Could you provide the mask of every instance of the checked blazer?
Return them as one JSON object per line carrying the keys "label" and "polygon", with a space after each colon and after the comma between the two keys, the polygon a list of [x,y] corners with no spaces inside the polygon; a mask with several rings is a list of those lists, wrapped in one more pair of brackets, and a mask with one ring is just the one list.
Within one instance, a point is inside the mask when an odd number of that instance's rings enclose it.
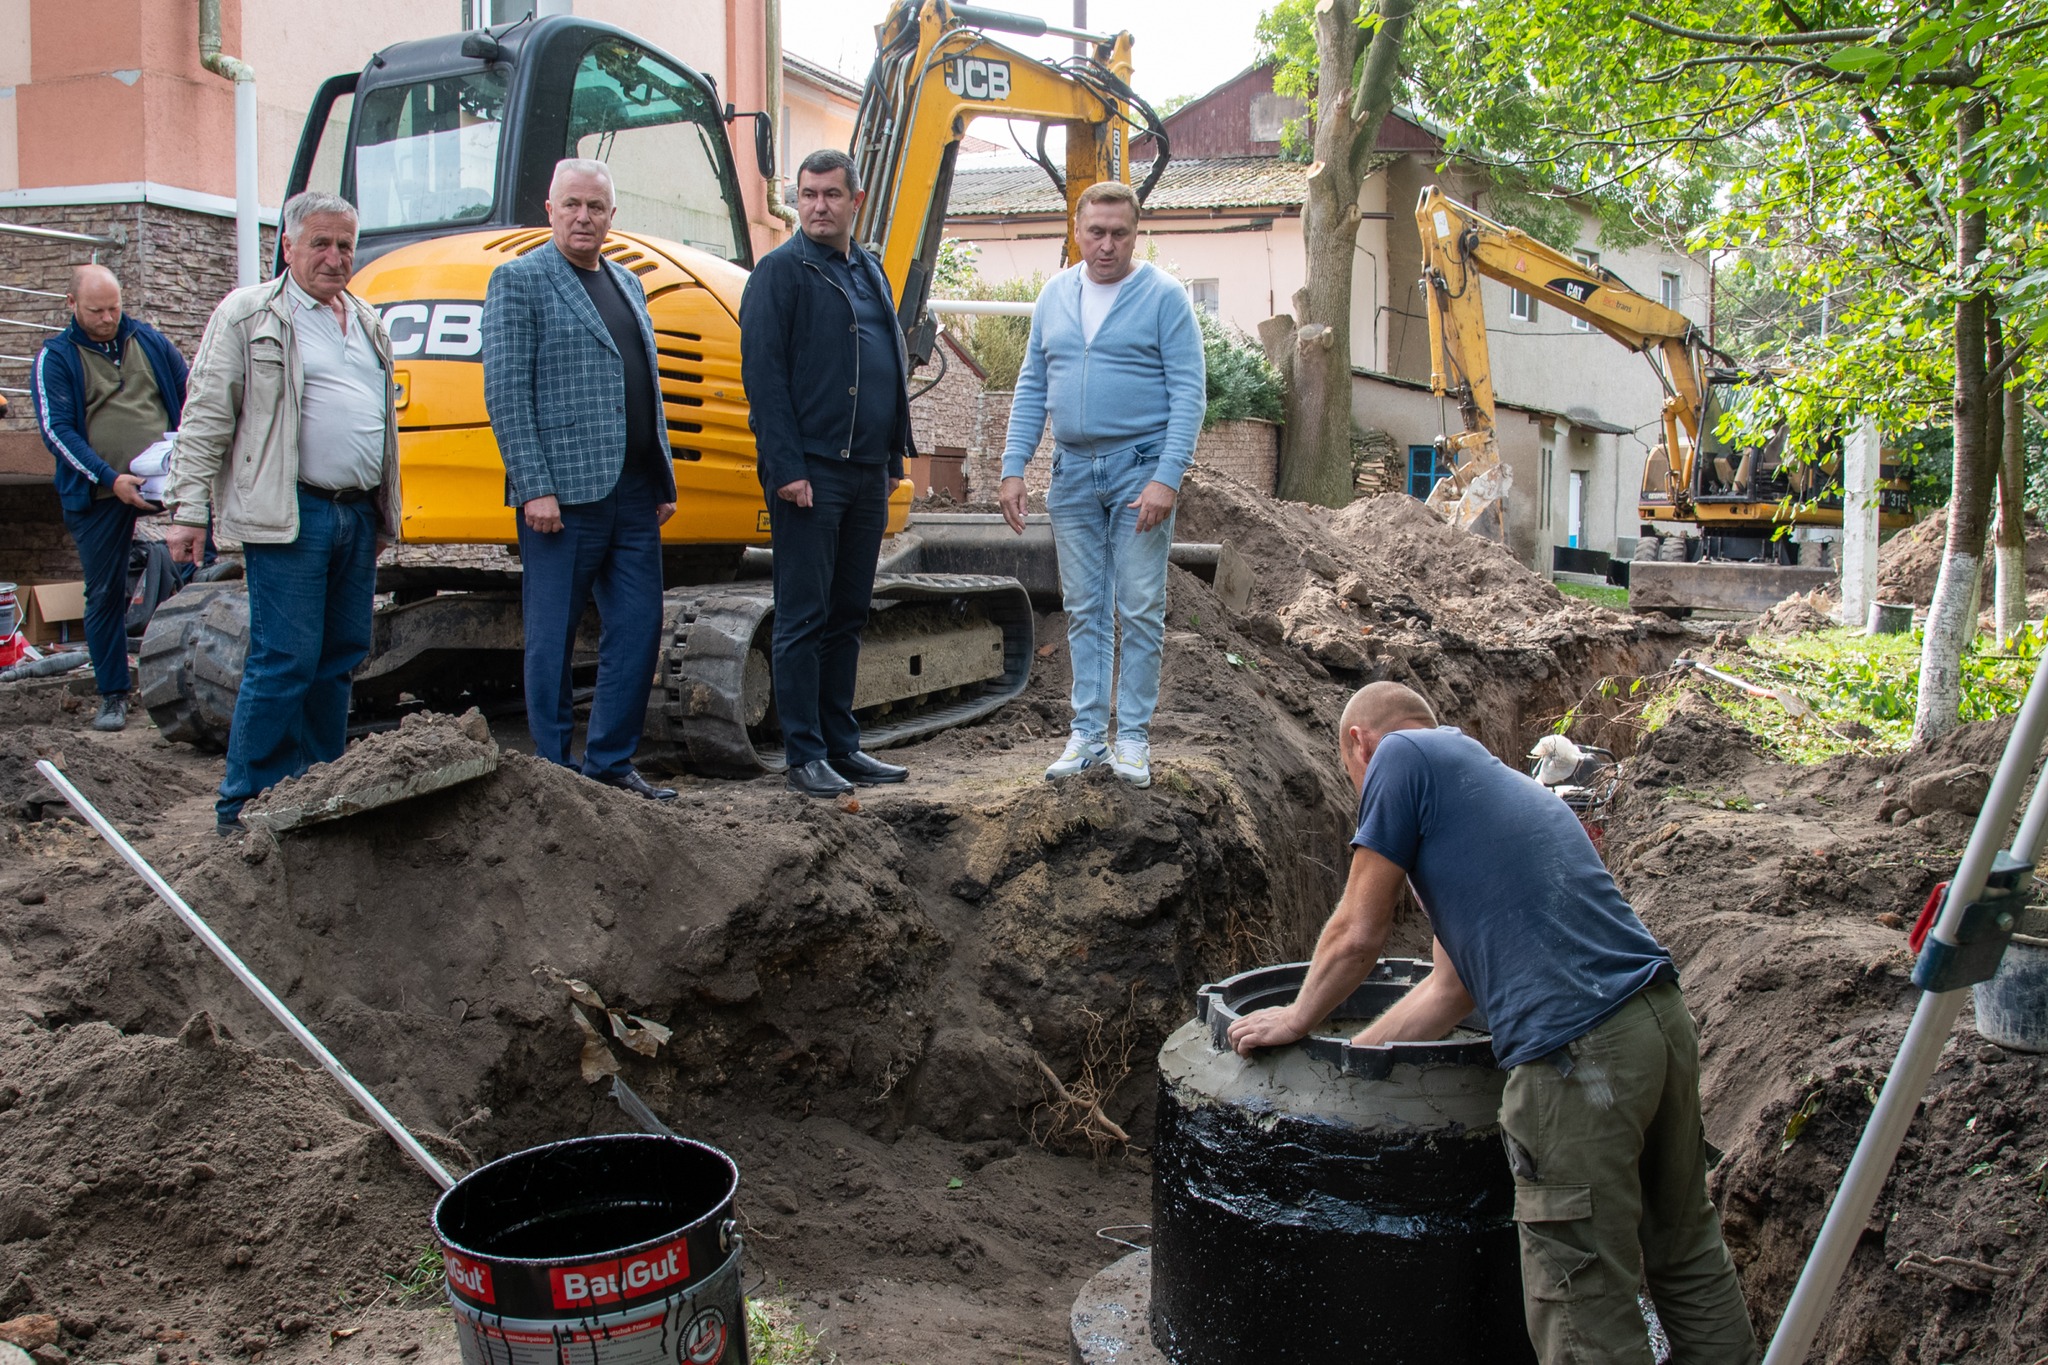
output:
{"label": "checked blazer", "polygon": [[[627,449],[622,360],[600,315],[570,263],[550,241],[495,269],[488,280],[482,325],[485,402],[506,472],[506,503],[513,508],[551,494],[563,505],[594,503],[609,495],[619,479]],[[617,282],[635,315],[658,394],[660,375],[652,327],[639,278],[610,260],[601,258],[601,267]],[[655,415],[669,481],[666,502],[675,498],[665,415]]]}

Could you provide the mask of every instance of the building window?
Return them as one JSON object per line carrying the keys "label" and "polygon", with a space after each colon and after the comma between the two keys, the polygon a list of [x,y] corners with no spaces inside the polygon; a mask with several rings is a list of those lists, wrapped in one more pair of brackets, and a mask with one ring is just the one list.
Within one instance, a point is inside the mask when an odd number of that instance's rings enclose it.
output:
{"label": "building window", "polygon": [[1516,320],[1531,322],[1536,321],[1537,311],[1537,301],[1533,296],[1516,289],[1510,288],[1509,315]]}
{"label": "building window", "polygon": [[1431,445],[1411,445],[1408,449],[1408,473],[1407,492],[1419,500],[1427,498],[1437,482],[1450,472],[1441,462],[1436,448]]}
{"label": "building window", "polygon": [[1220,298],[1219,279],[1196,279],[1188,281],[1186,287],[1192,302],[1196,310],[1214,317],[1220,314]]}
{"label": "building window", "polygon": [[1586,474],[1582,471],[1573,470],[1569,473],[1567,513],[1567,525],[1568,545],[1573,548],[1584,548],[1585,528],[1584,523]]}
{"label": "building window", "polygon": [[[1597,270],[1599,259],[1598,253],[1580,249],[1574,249],[1572,255],[1582,265],[1592,270]],[[1591,323],[1581,318],[1573,317],[1571,325],[1574,330],[1585,332],[1593,330]]]}
{"label": "building window", "polygon": [[1678,272],[1670,271],[1660,272],[1659,291],[1660,302],[1665,308],[1675,311],[1680,311],[1681,278]]}
{"label": "building window", "polygon": [[516,22],[533,16],[536,10],[536,0],[473,0],[475,7],[488,13],[486,23],[492,26]]}

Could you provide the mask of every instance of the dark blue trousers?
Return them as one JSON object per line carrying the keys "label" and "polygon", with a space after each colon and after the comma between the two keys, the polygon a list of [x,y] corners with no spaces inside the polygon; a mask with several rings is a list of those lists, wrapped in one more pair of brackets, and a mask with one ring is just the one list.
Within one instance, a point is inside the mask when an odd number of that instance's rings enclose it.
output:
{"label": "dark blue trousers", "polygon": [[65,524],[79,551],[85,586],[85,632],[100,695],[126,693],[130,686],[126,621],[130,598],[128,563],[137,509],[115,498],[96,499],[85,513],[62,512]]}
{"label": "dark blue trousers", "polygon": [[644,728],[662,627],[661,541],[655,515],[658,494],[650,478],[630,462],[612,492],[598,502],[561,506],[562,531],[537,533],[520,516],[518,533],[522,563],[525,697],[530,731],[539,757],[569,767],[574,723],[572,665],[575,634],[586,606],[594,601],[601,621],[598,671],[581,770],[591,778],[617,778],[629,772]]}
{"label": "dark blue trousers", "polygon": [[773,552],[773,680],[787,763],[792,767],[857,751],[861,746],[853,705],[862,630],[868,618],[879,549],[887,524],[889,482],[885,465],[812,458],[806,460],[814,506],[802,509],[768,491]]}
{"label": "dark blue trousers", "polygon": [[225,772],[215,809],[220,819],[236,819],[244,802],[286,778],[301,774],[314,763],[334,761],[345,750],[352,672],[367,656],[372,640],[379,510],[374,498],[340,504],[303,493],[298,493],[299,537],[289,544],[244,544],[250,623],[249,647],[229,736]]}

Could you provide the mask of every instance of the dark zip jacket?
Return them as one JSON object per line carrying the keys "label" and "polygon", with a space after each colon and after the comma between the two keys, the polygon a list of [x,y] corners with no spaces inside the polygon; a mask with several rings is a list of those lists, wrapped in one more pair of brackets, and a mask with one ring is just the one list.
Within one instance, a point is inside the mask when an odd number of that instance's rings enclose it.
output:
{"label": "dark zip jacket", "polygon": [[[825,270],[827,252],[800,231],[760,260],[745,288],[740,309],[742,373],[757,450],[757,472],[767,494],[806,477],[805,456],[848,461],[860,383],[888,382],[899,396],[896,429],[889,443],[888,472],[892,478],[904,478],[904,458],[916,455],[905,389],[908,366],[900,328],[897,332],[897,373],[885,377],[860,374],[860,341],[853,301]],[[885,299],[895,297],[878,263],[856,246],[853,257],[855,268],[869,271]]]}
{"label": "dark zip jacket", "polygon": [[[45,341],[31,368],[31,399],[43,441],[55,458],[54,483],[64,510],[76,513],[89,512],[97,488],[112,486],[117,471],[90,446],[86,437],[83,403],[86,376],[78,348],[88,340],[74,319],[64,330]],[[139,342],[166,408],[169,431],[178,429],[186,396],[187,364],[177,349],[160,331],[123,313],[114,343],[124,355],[131,336]]]}

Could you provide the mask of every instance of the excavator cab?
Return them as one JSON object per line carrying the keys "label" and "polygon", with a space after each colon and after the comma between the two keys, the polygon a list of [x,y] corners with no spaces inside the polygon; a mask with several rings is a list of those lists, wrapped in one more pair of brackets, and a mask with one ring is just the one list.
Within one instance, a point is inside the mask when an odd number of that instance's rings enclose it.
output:
{"label": "excavator cab", "polygon": [[739,117],[756,118],[755,151],[765,177],[775,171],[766,115],[741,115],[722,103],[712,79],[619,29],[589,20],[552,16],[487,30],[396,44],[377,53],[363,71],[331,77],[319,88],[308,115],[288,184],[289,194],[313,188],[340,194],[359,208],[358,269],[401,246],[478,228],[544,228],[548,184],[557,160],[586,156],[611,165],[618,193],[617,230],[680,243],[745,269],[754,263],[726,125]]}

